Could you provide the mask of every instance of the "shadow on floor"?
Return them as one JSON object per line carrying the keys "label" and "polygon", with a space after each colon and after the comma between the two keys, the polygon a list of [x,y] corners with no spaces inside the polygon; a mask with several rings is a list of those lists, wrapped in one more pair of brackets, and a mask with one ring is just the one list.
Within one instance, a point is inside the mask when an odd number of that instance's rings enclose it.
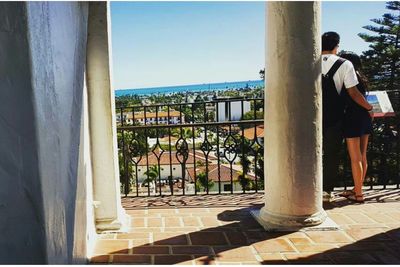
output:
{"label": "shadow on floor", "polygon": [[[364,190],[364,197],[365,203],[378,203],[399,202],[400,200],[400,189],[381,189],[377,190]],[[361,203],[356,203],[347,199],[344,197],[340,197],[338,196],[335,200],[335,201],[329,203],[324,201],[323,206],[324,210],[329,210],[349,205],[364,205]],[[342,191],[336,191],[337,194],[341,192]]]}
{"label": "shadow on floor", "polygon": [[[342,247],[329,250],[319,253],[313,253],[309,255],[304,254],[302,257],[297,257],[292,259],[288,259],[287,263],[294,264],[400,264],[400,259],[399,255],[400,247],[400,228],[394,229],[387,232],[378,234],[373,236],[353,243],[345,245]],[[281,264],[285,262],[277,260],[268,260],[260,262],[263,264]]]}
{"label": "shadow on floor", "polygon": [[[118,259],[119,263],[149,264],[149,262],[156,264],[176,264],[188,262],[194,259],[196,263],[205,265],[214,264],[221,259],[227,260],[226,256],[233,257],[237,263],[243,262],[269,264],[391,264],[400,264],[399,252],[400,248],[400,229],[395,229],[366,238],[350,244],[345,242],[341,247],[318,253],[299,253],[289,244],[279,237],[290,234],[286,232],[266,232],[250,215],[250,210],[262,208],[262,203],[235,210],[226,210],[217,215],[218,220],[224,222],[224,226],[212,227],[184,234],[179,234],[149,243],[129,248],[129,256],[127,250],[114,251],[110,254],[120,254],[114,256],[114,264]],[[253,253],[245,255],[250,250],[250,246],[258,251],[258,244],[269,239],[274,244],[272,239],[279,239],[281,242],[276,242],[276,246],[281,246],[285,254],[285,258],[266,260],[258,260]],[[393,195],[393,191],[390,192],[372,193],[366,197],[367,201],[380,202],[389,194]],[[353,204],[346,199],[329,204],[332,208],[341,207],[345,205]],[[150,261],[149,254],[154,255],[154,261]],[[189,236],[191,244],[186,243]],[[248,250],[239,250],[247,246]],[[237,253],[244,255],[230,255]]]}
{"label": "shadow on floor", "polygon": [[263,205],[264,192],[260,192],[258,193],[234,194],[211,194],[207,195],[203,194],[182,196],[181,195],[167,196],[162,197],[158,196],[142,197],[122,197],[122,206],[127,210],[131,210],[147,208],[154,208],[161,207],[165,208],[170,207],[199,207],[199,202],[203,208],[205,206],[214,207],[224,207],[228,206],[243,207],[247,207],[255,205]]}

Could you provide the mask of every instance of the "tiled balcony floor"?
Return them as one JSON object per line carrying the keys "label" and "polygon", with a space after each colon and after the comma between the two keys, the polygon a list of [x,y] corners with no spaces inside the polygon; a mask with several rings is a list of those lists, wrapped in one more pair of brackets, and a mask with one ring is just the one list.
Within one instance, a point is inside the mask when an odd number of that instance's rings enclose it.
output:
{"label": "tiled balcony floor", "polygon": [[116,233],[102,234],[97,242],[92,263],[141,264],[183,264],[187,265],[224,264],[379,264],[400,264],[400,189],[374,190],[366,191],[366,204],[354,204],[343,198],[339,198],[324,207],[330,217],[343,229],[338,231],[320,231],[281,233],[270,233],[261,228],[251,216],[249,210],[261,207],[263,194],[224,196],[214,196],[146,198],[124,198],[122,202],[130,217],[129,233]]}

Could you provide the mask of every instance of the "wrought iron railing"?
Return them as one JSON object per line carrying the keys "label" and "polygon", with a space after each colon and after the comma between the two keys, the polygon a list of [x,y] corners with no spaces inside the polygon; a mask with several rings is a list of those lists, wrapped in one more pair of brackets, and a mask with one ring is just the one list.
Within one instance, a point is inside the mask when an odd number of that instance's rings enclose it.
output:
{"label": "wrought iron railing", "polygon": [[121,189],[124,194],[132,196],[171,195],[185,195],[258,192],[263,189],[264,184],[263,173],[263,99],[230,98],[202,102],[171,104],[164,104],[118,108],[117,113],[119,153],[121,176]]}
{"label": "wrought iron railing", "polygon": [[[122,194],[133,196],[194,195],[201,194],[244,193],[257,192],[264,189],[264,148],[263,144],[264,128],[263,113],[265,100],[259,99],[230,98],[203,102],[148,105],[118,108],[117,115],[121,187]],[[374,122],[374,133],[371,137],[368,152],[369,167],[364,185],[368,185],[372,188],[400,187],[400,156],[399,130],[400,122],[398,114],[394,117],[376,118]],[[349,156],[344,142],[343,146],[337,186],[346,187],[353,184]],[[388,93],[395,111],[400,110],[400,91],[393,91]]]}

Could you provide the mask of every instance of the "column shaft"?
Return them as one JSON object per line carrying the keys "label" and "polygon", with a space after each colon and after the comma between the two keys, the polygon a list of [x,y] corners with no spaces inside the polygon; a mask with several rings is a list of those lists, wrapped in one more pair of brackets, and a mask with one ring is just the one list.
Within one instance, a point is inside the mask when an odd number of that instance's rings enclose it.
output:
{"label": "column shaft", "polygon": [[322,223],[326,216],[325,212],[322,207],[322,134],[321,121],[322,117],[321,108],[320,57],[320,2],[268,2],[266,70],[265,145],[265,173],[266,203],[260,215],[263,220],[271,224],[283,227],[315,225]]}
{"label": "column shaft", "polygon": [[88,100],[89,119],[90,137],[93,177],[94,200],[99,203],[95,209],[96,223],[97,230],[112,230],[119,229],[121,225],[119,217],[121,208],[119,178],[115,115],[114,98],[114,93],[111,87],[111,75],[110,71],[111,49],[109,45],[109,16],[106,2],[90,2],[89,7],[88,36],[87,51],[87,78]]}

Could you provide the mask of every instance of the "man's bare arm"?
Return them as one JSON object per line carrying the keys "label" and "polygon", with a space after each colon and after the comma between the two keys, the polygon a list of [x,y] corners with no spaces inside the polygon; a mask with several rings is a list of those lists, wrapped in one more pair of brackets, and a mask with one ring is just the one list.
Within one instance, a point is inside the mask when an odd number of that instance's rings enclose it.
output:
{"label": "man's bare arm", "polygon": [[374,107],[368,103],[364,96],[360,93],[358,89],[354,86],[355,87],[348,88],[347,91],[350,96],[357,104],[361,106],[367,110],[370,110]]}

